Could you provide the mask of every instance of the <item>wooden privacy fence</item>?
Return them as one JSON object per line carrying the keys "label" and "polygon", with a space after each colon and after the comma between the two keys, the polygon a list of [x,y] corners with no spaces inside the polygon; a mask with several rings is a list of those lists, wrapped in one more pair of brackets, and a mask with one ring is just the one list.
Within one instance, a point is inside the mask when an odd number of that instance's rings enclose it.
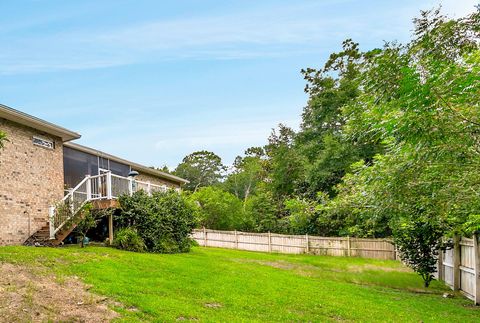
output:
{"label": "wooden privacy fence", "polygon": [[438,266],[437,278],[443,281],[454,290],[460,291],[467,297],[475,301],[476,304],[480,305],[480,251],[479,247],[478,236],[472,238],[458,237],[453,237],[453,248],[442,252],[440,252]]}
{"label": "wooden privacy fence", "polygon": [[348,256],[392,260],[397,259],[396,250],[391,240],[383,239],[367,239],[344,237],[322,237],[306,235],[285,235],[269,233],[251,233],[235,231],[223,231],[204,229],[200,229],[193,232],[193,237],[201,246],[226,248],[244,250],[266,252],[273,252],[295,254],[300,254],[305,253],[319,255],[342,256]]}

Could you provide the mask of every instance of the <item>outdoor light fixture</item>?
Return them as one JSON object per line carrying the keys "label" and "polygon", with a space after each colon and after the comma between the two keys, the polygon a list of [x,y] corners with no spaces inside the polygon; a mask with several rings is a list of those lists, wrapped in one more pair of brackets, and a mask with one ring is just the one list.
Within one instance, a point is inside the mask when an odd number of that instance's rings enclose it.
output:
{"label": "outdoor light fixture", "polygon": [[139,172],[138,172],[134,170],[133,170],[129,172],[128,177],[130,177],[134,178],[139,175]]}

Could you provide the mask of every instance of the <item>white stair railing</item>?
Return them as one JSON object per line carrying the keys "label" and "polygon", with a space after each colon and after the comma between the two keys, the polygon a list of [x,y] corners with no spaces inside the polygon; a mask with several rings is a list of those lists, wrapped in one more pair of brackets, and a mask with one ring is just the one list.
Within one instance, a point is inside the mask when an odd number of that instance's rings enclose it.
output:
{"label": "white stair railing", "polygon": [[55,235],[59,232],[61,228],[77,214],[87,202],[98,200],[107,200],[116,199],[121,196],[127,194],[131,195],[135,192],[143,190],[150,195],[154,192],[164,192],[168,190],[167,185],[157,185],[147,182],[137,181],[133,179],[116,175],[109,172],[92,176],[88,175],[75,187],[68,192],[57,206],[53,206],[49,208],[50,226],[50,239],[55,239]]}

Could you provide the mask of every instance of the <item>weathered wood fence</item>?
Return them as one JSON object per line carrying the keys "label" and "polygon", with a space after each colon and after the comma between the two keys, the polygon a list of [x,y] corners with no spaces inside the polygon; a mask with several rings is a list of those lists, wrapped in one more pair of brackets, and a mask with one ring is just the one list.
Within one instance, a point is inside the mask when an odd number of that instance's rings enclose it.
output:
{"label": "weathered wood fence", "polygon": [[193,232],[193,237],[201,246],[216,247],[263,252],[273,252],[295,254],[300,254],[304,253],[320,255],[341,256],[346,256],[392,260],[397,259],[396,249],[390,239],[370,239],[343,237],[322,237],[306,235],[285,235],[269,233],[251,233],[235,231],[223,231],[204,229],[200,229]]}
{"label": "weathered wood fence", "polygon": [[453,248],[440,253],[438,267],[437,278],[443,281],[454,290],[460,291],[467,297],[473,300],[478,305],[480,305],[480,253],[478,235],[472,238],[458,237],[454,237],[453,241]]}

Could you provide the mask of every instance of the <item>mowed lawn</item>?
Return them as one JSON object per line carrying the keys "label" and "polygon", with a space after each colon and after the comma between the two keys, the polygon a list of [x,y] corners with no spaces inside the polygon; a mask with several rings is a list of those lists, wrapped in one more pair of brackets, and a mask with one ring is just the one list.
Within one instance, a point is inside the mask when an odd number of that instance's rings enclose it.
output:
{"label": "mowed lawn", "polygon": [[191,253],[174,255],[142,254],[121,251],[110,248],[90,246],[84,249],[73,247],[58,248],[0,247],[0,261],[29,266],[43,266],[47,268],[44,272],[54,272],[60,281],[63,276],[75,275],[81,277],[85,283],[93,285],[91,291],[111,298],[126,305],[115,309],[121,313],[120,321],[174,321],[181,320],[218,321],[325,321],[438,322],[480,322],[480,310],[458,294],[453,298],[443,298],[442,294],[449,290],[435,280],[430,288],[424,290],[420,277],[406,269],[399,262],[352,258],[317,256],[268,254],[209,248],[195,247]]}

